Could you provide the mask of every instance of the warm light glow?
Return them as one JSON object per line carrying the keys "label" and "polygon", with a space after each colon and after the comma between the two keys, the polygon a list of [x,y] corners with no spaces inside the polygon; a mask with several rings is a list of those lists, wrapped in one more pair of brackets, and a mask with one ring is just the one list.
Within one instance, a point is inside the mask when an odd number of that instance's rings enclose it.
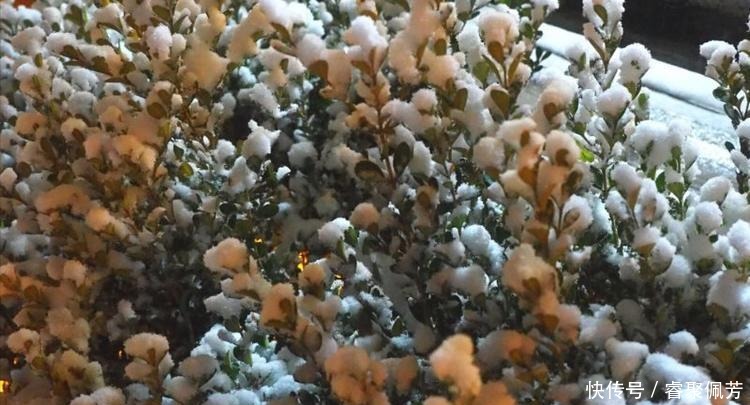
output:
{"label": "warm light glow", "polygon": [[254,243],[259,244],[263,243],[263,239],[259,237],[257,237],[254,239]]}
{"label": "warm light glow", "polygon": [[9,392],[10,385],[10,381],[6,380],[0,380],[0,394],[6,393]]}
{"label": "warm light glow", "polygon": [[20,357],[17,356],[12,359],[12,363],[15,367],[16,366],[20,364]]}
{"label": "warm light glow", "polygon": [[120,359],[124,358],[125,353],[124,352],[122,349],[118,351],[117,354],[118,359]]}
{"label": "warm light glow", "polygon": [[297,268],[301,273],[303,271],[305,266],[309,263],[309,250],[305,249],[299,252],[298,253],[297,257],[298,261]]}

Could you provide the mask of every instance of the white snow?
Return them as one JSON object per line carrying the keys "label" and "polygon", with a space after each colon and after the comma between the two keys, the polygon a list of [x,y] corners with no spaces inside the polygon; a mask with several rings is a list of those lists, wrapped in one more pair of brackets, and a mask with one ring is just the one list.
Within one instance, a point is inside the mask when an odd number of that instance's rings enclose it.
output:
{"label": "white snow", "polygon": [[474,347],[470,338],[465,335],[455,335],[446,339],[429,357],[433,370],[438,379],[448,381],[455,386],[462,395],[477,395],[481,389],[482,383],[479,369],[474,363]]}
{"label": "white snow", "polygon": [[498,330],[489,333],[488,335],[479,341],[477,351],[477,358],[483,369],[488,370],[494,369],[500,365],[502,361],[508,361],[515,364],[519,363],[524,364],[532,359],[536,348],[536,343],[532,338],[514,330]]}
{"label": "white snow", "polygon": [[737,252],[741,261],[744,262],[750,259],[750,224],[742,220],[741,220],[734,223],[729,230],[728,235],[729,241],[732,246]]}
{"label": "white snow", "polygon": [[614,308],[608,305],[598,306],[600,305],[592,305],[593,315],[583,315],[581,318],[581,326],[579,342],[583,343],[588,342],[592,343],[598,347],[603,347],[609,338],[614,337],[620,329],[618,324],[612,321],[613,316],[615,312]]}
{"label": "white snow", "polygon": [[618,117],[631,101],[631,93],[623,86],[616,83],[603,92],[597,99],[597,108],[599,112],[609,117]]}
{"label": "white snow", "polygon": [[621,64],[620,77],[621,83],[635,83],[640,80],[645,73],[649,70],[651,62],[651,55],[649,50],[643,45],[638,43],[634,43],[620,50],[619,55]]}
{"label": "white snow", "polygon": [[741,277],[735,270],[726,270],[713,275],[710,280],[711,286],[708,293],[707,301],[707,305],[715,304],[726,309],[728,316],[740,316],[750,314],[750,285],[748,285],[746,278]]}
{"label": "white snow", "polygon": [[367,229],[374,224],[378,224],[380,217],[380,211],[371,203],[360,203],[354,209],[349,219],[350,223],[354,226],[361,229]]}
{"label": "white snow", "polygon": [[319,241],[328,247],[335,248],[338,241],[343,238],[344,232],[352,225],[346,218],[337,218],[322,226],[317,232]]}
{"label": "white snow", "polygon": [[684,330],[669,334],[669,342],[664,349],[664,352],[679,361],[683,355],[697,355],[699,351],[699,346],[694,336],[689,332]]}
{"label": "white snow", "polygon": [[202,89],[210,91],[216,87],[226,70],[229,60],[222,57],[210,50],[207,44],[197,39],[190,40],[190,46],[183,56],[186,70]]}
{"label": "white snow", "polygon": [[222,274],[232,275],[233,273],[242,271],[242,270],[248,262],[248,253],[246,245],[236,238],[229,238],[222,241],[218,244],[205,252],[203,258],[204,265],[212,271]]}
{"label": "white snow", "polygon": [[158,60],[164,60],[168,58],[170,54],[170,50],[172,46],[172,34],[167,26],[161,24],[155,27],[150,25],[146,31],[146,42],[152,55]]}
{"label": "white snow", "polygon": [[607,340],[605,345],[608,357],[610,360],[610,369],[612,373],[612,377],[617,381],[630,381],[645,359],[650,353],[648,346],[638,342],[620,341],[615,338],[611,338]]}
{"label": "white snow", "polygon": [[247,158],[253,156],[262,158],[271,153],[271,148],[278,138],[280,134],[279,130],[271,131],[260,125],[253,120],[251,120],[248,125],[250,132],[242,147],[242,155]]}
{"label": "white snow", "polygon": [[288,152],[289,162],[293,168],[302,168],[308,161],[314,163],[317,161],[318,155],[313,143],[309,141],[301,141],[303,142],[298,142],[292,145]]}

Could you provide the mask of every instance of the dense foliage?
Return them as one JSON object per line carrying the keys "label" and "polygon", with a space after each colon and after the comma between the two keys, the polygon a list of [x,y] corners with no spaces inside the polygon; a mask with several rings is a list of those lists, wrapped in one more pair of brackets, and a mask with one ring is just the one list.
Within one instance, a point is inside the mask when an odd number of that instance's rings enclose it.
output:
{"label": "dense foliage", "polygon": [[[750,203],[750,39],[735,46],[714,40],[699,49],[729,118],[737,129],[738,144],[729,144],[738,177],[702,179],[690,126],[681,120],[663,124],[649,119],[649,92],[641,85],[652,58],[640,43],[621,48],[623,0],[583,0],[585,43],[569,44],[567,73],[542,67],[549,53],[536,47],[545,19],[558,8],[557,0],[398,0],[284,1],[192,0],[38,1],[26,6],[0,2],[0,377],[11,404],[393,404],[463,405],[636,403],[636,395],[622,387],[640,384],[643,403],[722,404],[742,401],[730,384],[750,384]],[[715,397],[669,398],[666,382],[680,383],[685,394],[696,384],[722,383]],[[614,387],[614,396],[591,399],[591,383]]]}

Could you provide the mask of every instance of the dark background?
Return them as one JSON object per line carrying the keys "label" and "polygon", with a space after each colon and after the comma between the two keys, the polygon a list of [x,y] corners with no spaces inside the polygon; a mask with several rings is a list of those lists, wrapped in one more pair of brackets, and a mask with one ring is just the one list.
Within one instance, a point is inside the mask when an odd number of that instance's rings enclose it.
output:
{"label": "dark background", "polygon": [[[698,72],[704,72],[705,62],[700,56],[698,51],[700,44],[713,39],[724,40],[735,45],[744,38],[748,29],[746,16],[750,10],[721,10],[707,9],[687,4],[686,0],[626,0],[625,5],[626,11],[623,18],[625,33],[622,46],[638,41],[648,47],[655,58],[673,64]],[[549,23],[580,34],[583,21],[581,9],[581,0],[561,0],[560,9],[550,17]]]}

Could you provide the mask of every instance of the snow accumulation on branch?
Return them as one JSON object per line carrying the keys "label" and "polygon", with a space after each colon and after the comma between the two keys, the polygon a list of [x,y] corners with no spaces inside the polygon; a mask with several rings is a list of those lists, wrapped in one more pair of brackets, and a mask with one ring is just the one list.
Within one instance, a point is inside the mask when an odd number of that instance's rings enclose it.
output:
{"label": "snow accumulation on branch", "polygon": [[[667,63],[653,59],[650,67],[642,79],[645,86],[650,89],[668,95],[696,106],[723,114],[724,110],[721,102],[712,97],[712,93],[716,86],[716,82],[701,74]],[[541,28],[544,33],[537,46],[550,51],[557,56],[564,57],[568,48],[573,44],[587,41],[582,35],[545,23]],[[741,0],[749,5],[750,1]]]}

